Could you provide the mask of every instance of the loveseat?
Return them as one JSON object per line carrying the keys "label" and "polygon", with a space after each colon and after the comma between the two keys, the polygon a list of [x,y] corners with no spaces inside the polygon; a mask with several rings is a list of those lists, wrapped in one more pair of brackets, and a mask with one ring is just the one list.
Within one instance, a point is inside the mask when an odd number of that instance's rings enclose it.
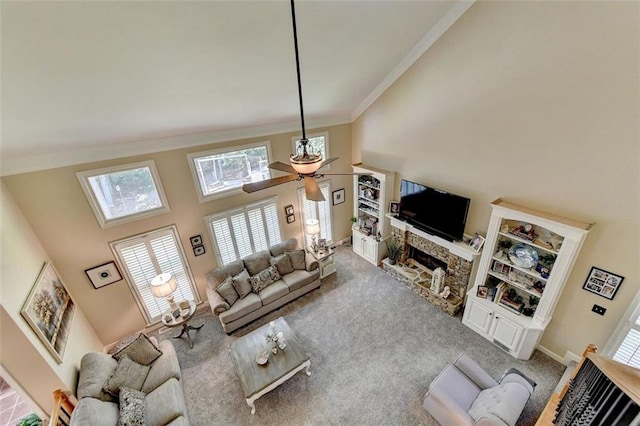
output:
{"label": "loveseat", "polygon": [[[95,352],[87,353],[82,357],[76,396],[78,402],[72,413],[70,426],[112,426],[122,424],[132,425],[143,424],[149,426],[189,426],[181,379],[181,371],[173,344],[167,340],[158,343],[142,334],[129,347],[115,355]],[[150,346],[146,342],[152,342],[158,352],[148,355],[143,351]],[[142,365],[149,359],[154,359],[147,365]],[[139,361],[143,364],[133,363],[132,359]],[[113,357],[121,355],[119,361]]]}
{"label": "loveseat", "polygon": [[206,290],[212,313],[218,317],[224,331],[229,333],[320,286],[320,274],[317,261],[309,254],[298,248],[298,241],[294,238],[272,246],[268,250],[264,250],[210,271],[206,274],[207,284]]}
{"label": "loveseat", "polygon": [[428,391],[424,398],[423,407],[443,426],[489,425],[506,426],[514,426],[534,390],[536,384],[522,373],[513,368],[506,371],[498,383],[490,376],[472,359],[463,352],[454,363],[448,365],[431,383]]}

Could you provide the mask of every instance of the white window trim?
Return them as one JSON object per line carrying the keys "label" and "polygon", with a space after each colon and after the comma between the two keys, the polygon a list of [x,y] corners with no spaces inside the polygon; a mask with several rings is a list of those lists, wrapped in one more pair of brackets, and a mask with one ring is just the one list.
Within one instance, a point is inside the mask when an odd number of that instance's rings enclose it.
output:
{"label": "white window trim", "polygon": [[[140,162],[86,171],[76,173],[76,176],[94,214],[101,228],[105,228],[169,212],[170,207],[161,182],[154,160]],[[110,219],[106,218],[94,193],[89,182],[89,178],[96,176],[130,170],[144,167],[148,167],[151,173],[152,179],[161,202],[161,206],[157,208],[116,218]]]}
{"label": "white window trim", "polygon": [[[278,212],[278,207],[277,196],[274,196],[239,207],[230,209],[209,215],[204,218],[205,224],[208,230],[210,236],[214,244],[216,260],[217,264],[220,266],[224,265],[223,260],[218,249],[218,243],[213,229],[210,222],[222,217],[228,217],[238,212],[243,212],[246,214],[247,211],[257,206],[270,204],[274,204],[276,207],[276,212],[278,223],[279,237],[281,242],[284,241],[283,236],[281,216]],[[240,258],[236,247],[234,248],[236,252],[236,257]]]}
{"label": "white window trim", "polygon": [[[203,194],[202,188],[200,182],[195,164],[195,159],[211,155],[220,154],[259,147],[265,146],[267,151],[267,160],[269,164],[272,162],[272,154],[270,141],[260,142],[210,150],[187,154],[189,166],[199,202],[203,203],[222,198],[242,193],[243,192],[241,187],[224,191],[214,194]],[[270,169],[271,177],[273,177],[273,173]]]}
{"label": "white window trim", "polygon": [[[329,132],[325,131],[325,132],[316,133],[312,134],[307,134],[307,139],[319,137],[324,137],[325,141],[325,152],[326,158],[323,158],[323,161],[328,159],[330,156]],[[297,152],[298,141],[302,138],[301,134],[291,137],[292,143],[293,153]],[[323,172],[330,171],[331,165],[329,164],[319,169],[319,171]]]}
{"label": "white window trim", "polygon": [[619,322],[615,330],[604,347],[601,352],[605,356],[611,358],[615,355],[618,349],[625,339],[631,328],[634,328],[635,323],[640,315],[640,291],[638,291],[633,300],[628,307],[624,315]]}
{"label": "white window trim", "polygon": [[[300,217],[301,218],[300,223],[302,235],[302,241],[305,247],[308,247],[307,235],[305,231],[304,223],[306,219],[304,216],[304,209],[300,202],[300,193],[304,193],[306,187],[301,187],[297,189],[298,201],[298,206]],[[331,233],[332,237],[335,235],[333,227],[333,214],[332,201],[329,197],[331,197],[332,191],[332,182],[330,179],[319,182],[318,181],[318,185],[326,184],[328,189],[329,198],[328,196],[326,200],[324,201],[328,203],[329,209],[329,213],[331,228]],[[333,238],[326,242],[329,245],[333,244],[334,240]],[[320,235],[316,238],[320,239]]]}
{"label": "white window trim", "polygon": [[159,323],[161,319],[154,321],[149,316],[143,301],[141,300],[138,292],[133,280],[130,275],[128,269],[125,265],[116,246],[127,242],[145,237],[156,232],[171,231],[176,241],[176,245],[185,267],[186,273],[190,281],[191,289],[195,299],[194,302],[197,306],[202,300],[199,294],[196,283],[186,257],[176,225],[170,225],[170,226],[157,229],[108,243],[121,271],[125,273],[127,284],[145,321],[147,326],[150,326]]}

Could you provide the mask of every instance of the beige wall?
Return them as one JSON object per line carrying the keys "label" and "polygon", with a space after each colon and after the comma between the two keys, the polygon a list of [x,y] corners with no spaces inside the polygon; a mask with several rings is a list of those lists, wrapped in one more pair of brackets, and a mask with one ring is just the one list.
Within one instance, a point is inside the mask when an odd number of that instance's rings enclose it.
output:
{"label": "beige wall", "polygon": [[[0,300],[1,308],[0,359],[3,366],[24,389],[39,407],[46,412],[50,412],[52,400],[52,392],[57,388],[75,389],[81,357],[88,351],[102,350],[102,344],[93,330],[83,312],[82,308],[76,309],[62,364],[57,363],[20,314],[21,309],[36,279],[49,256],[32,230],[3,183],[1,187],[0,223],[1,245],[0,267],[1,285]],[[66,281],[72,296],[76,300],[76,293]]]}
{"label": "beige wall", "polygon": [[[597,224],[589,236],[567,284],[552,321],[542,339],[542,345],[562,357],[567,349],[579,355],[588,342],[604,345],[636,291],[640,288],[639,254],[639,82],[639,2],[476,2],[419,61],[352,124],[354,160],[398,171],[401,177],[449,190],[472,198],[467,233],[486,232],[490,211],[489,203],[497,197]],[[627,277],[613,302],[580,289],[592,264]],[[604,318],[590,311],[594,302],[608,309]]]}
{"label": "beige wall", "polygon": [[[114,259],[109,242],[175,223],[202,300],[206,300],[205,273],[216,265],[211,239],[204,222],[204,216],[254,201],[277,195],[284,238],[301,237],[301,223],[296,189],[303,186],[299,181],[250,194],[240,194],[205,203],[199,203],[186,157],[188,153],[270,140],[273,159],[286,162],[293,148],[291,138],[295,133],[282,134],[158,153],[4,177],[3,180],[73,294],[78,305],[82,307],[100,339],[106,345],[129,333],[144,329],[145,323],[125,280],[95,290],[87,278],[83,270]],[[155,161],[171,209],[168,213],[104,229],[100,228],[78,183],[75,172],[141,161],[150,159]],[[308,131],[308,135],[324,131],[329,131],[330,155],[341,158],[332,164],[331,172],[351,172],[351,158],[350,125],[343,125]],[[352,203],[351,194],[352,178],[348,176],[331,176],[332,190],[347,187],[346,203],[333,207],[335,240],[349,236]],[[202,234],[207,252],[202,256],[194,257],[188,237]],[[297,222],[286,224],[282,207],[293,203]]]}

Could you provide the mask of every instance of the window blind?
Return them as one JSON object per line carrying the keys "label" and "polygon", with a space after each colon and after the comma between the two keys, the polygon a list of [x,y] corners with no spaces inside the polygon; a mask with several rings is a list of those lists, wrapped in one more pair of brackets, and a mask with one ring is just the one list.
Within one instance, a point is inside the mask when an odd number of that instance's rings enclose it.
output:
{"label": "window blind", "polygon": [[640,368],[640,316],[638,316],[634,324],[632,325],[623,341],[618,348],[612,360],[637,368]]}
{"label": "window blind", "polygon": [[112,243],[112,247],[123,266],[133,293],[141,308],[148,324],[158,321],[163,313],[170,308],[165,298],[157,298],[153,295],[150,285],[152,279],[160,273],[171,273],[177,282],[177,288],[174,294],[174,300],[179,301],[185,299],[200,302],[181,249],[178,244],[177,232],[173,226],[147,234]]}
{"label": "window blind", "polygon": [[[311,201],[306,198],[305,188],[298,188],[298,196],[302,214],[302,227],[307,219],[318,219],[320,226],[320,234],[316,239],[325,239],[328,245],[333,242],[332,229],[332,221],[330,203],[329,203],[331,192],[330,181],[326,181],[319,184],[320,189],[326,201],[319,202]],[[307,247],[311,244],[311,238],[305,234],[306,242]]]}
{"label": "window blind", "polygon": [[240,208],[214,214],[205,218],[212,236],[218,257],[219,264],[224,265],[256,252],[267,249],[272,245],[282,241],[282,235],[277,210],[276,197],[245,206]]}

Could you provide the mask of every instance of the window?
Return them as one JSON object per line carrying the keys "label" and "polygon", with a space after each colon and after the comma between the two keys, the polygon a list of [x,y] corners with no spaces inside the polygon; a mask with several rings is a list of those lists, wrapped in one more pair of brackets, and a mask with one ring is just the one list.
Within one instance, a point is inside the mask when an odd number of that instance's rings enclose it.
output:
{"label": "window", "polygon": [[111,243],[111,247],[123,268],[132,291],[148,325],[158,321],[163,313],[170,308],[165,298],[157,298],[153,295],[150,285],[152,279],[160,273],[171,273],[177,282],[177,289],[174,293],[174,298],[176,302],[186,299],[199,303],[200,299],[194,284],[193,278],[185,260],[185,256],[179,241],[176,226],[171,226],[147,234],[139,235]]}
{"label": "window", "polygon": [[[307,139],[309,140],[308,149],[314,152],[320,152],[322,156],[323,161],[329,158],[329,145],[328,132],[324,132],[317,134],[311,135],[307,135]],[[301,139],[302,135],[297,136],[292,138],[293,148],[292,152],[296,153],[298,146],[298,141]],[[326,171],[330,169],[331,165],[328,165],[319,170]]]}
{"label": "window", "polygon": [[270,160],[270,142],[264,142],[256,144],[224,149],[188,154],[188,159],[200,202],[204,202],[241,192],[242,184],[258,182],[272,178],[268,167]]}
{"label": "window", "polygon": [[219,265],[224,265],[256,252],[266,249],[270,246],[282,242],[282,237],[277,210],[276,197],[253,204],[208,216],[205,219],[211,233],[216,249]]}
{"label": "window", "polygon": [[170,211],[169,206],[153,161],[147,161],[138,163],[75,173],[101,228],[107,227]]}
{"label": "window", "polygon": [[325,239],[327,244],[333,243],[332,230],[332,223],[330,202],[331,198],[331,192],[330,181],[327,181],[319,183],[320,189],[326,201],[319,202],[311,201],[306,198],[305,188],[298,188],[298,195],[302,217],[303,234],[306,236],[306,246],[311,245],[311,238],[304,233],[304,222],[308,219],[318,219],[320,224],[320,235],[317,236],[317,239]]}
{"label": "window", "polygon": [[639,291],[633,302],[632,302],[613,335],[605,347],[603,352],[606,356],[610,356],[613,360],[636,368],[640,368],[640,293]]}

